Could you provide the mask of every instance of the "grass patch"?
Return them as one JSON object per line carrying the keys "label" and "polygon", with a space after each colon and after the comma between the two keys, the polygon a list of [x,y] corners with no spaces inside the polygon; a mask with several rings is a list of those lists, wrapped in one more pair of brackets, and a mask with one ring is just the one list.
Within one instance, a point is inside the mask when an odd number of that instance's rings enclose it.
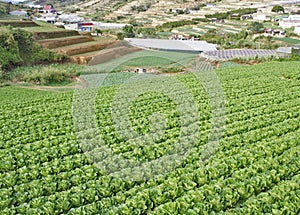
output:
{"label": "grass patch", "polygon": [[5,75],[3,80],[14,82],[12,83],[20,82],[24,82],[32,84],[57,86],[66,85],[72,84],[74,77],[79,76],[82,71],[84,67],[73,64],[66,64],[62,65],[58,64],[53,64],[51,65],[43,66],[43,65],[27,67],[20,67]]}
{"label": "grass patch", "polygon": [[151,68],[149,67],[155,68],[167,66],[172,65],[170,64],[177,65],[181,65],[181,64],[185,65],[197,56],[196,54],[163,51],[142,50],[137,52],[131,53],[105,63],[96,65],[90,67],[89,74],[92,70],[92,73],[102,73],[114,71],[119,71],[127,66],[136,67],[146,67]]}
{"label": "grass patch", "polygon": [[300,40],[299,39],[289,38],[272,38],[275,40],[285,42],[291,44],[296,44],[300,43]]}

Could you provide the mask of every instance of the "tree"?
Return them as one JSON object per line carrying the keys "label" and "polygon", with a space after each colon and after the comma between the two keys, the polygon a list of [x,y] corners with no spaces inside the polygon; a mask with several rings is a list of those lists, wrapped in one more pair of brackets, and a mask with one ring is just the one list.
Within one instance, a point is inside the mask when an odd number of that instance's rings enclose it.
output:
{"label": "tree", "polygon": [[118,32],[120,33],[117,33],[117,37],[119,40],[123,40],[124,38],[124,34],[122,32]]}
{"label": "tree", "polygon": [[284,8],[283,7],[279,5],[275,5],[275,7],[274,5],[271,11],[274,12],[278,13],[279,12],[283,12],[284,14]]}
{"label": "tree", "polygon": [[123,27],[123,29],[124,37],[131,38],[135,37],[134,28],[132,25],[127,25]]}

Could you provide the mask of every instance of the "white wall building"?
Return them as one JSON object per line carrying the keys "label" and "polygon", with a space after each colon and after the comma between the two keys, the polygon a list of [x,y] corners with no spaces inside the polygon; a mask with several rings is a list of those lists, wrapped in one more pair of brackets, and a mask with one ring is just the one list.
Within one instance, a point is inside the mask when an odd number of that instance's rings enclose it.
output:
{"label": "white wall building", "polygon": [[296,34],[300,35],[300,27],[295,27],[294,32]]}
{"label": "white wall building", "polygon": [[252,15],[253,19],[253,20],[258,21],[267,21],[271,20],[271,16],[263,13],[257,13]]}
{"label": "white wall building", "polygon": [[300,15],[290,15],[290,16],[286,18],[282,18],[279,22],[279,26],[285,29],[287,28],[296,27],[300,27]]}

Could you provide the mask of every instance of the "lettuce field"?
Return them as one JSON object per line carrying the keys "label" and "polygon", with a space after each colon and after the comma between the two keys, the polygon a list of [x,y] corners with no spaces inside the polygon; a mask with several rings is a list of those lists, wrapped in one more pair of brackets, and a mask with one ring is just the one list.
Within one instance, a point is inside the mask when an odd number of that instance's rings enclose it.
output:
{"label": "lettuce field", "polygon": [[[123,98],[118,98],[118,92],[132,89],[137,92],[143,84],[133,82],[126,88],[118,83],[119,76],[132,76],[127,74],[114,74],[107,77],[102,87],[96,88],[97,92],[94,103],[95,107],[95,120],[101,143],[128,162],[129,167],[136,162],[146,163],[167,155],[171,148],[178,143],[192,142],[193,147],[188,150],[188,154],[165,173],[147,177],[148,172],[139,172],[147,179],[143,180],[134,172],[127,172],[125,177],[114,173],[115,161],[106,158],[105,153],[100,150],[95,154],[87,153],[94,150],[98,139],[88,137],[89,126],[78,135],[74,111],[85,117],[84,109],[88,102],[83,97],[81,110],[74,110],[75,89],[69,92],[55,92],[26,89],[11,86],[0,88],[0,214],[171,214],[300,214],[300,62],[270,62],[253,66],[243,66],[220,69],[215,71],[219,78],[224,95],[225,113],[223,131],[217,147],[207,155],[204,150],[212,132],[213,122],[211,103],[207,91],[193,73],[174,76],[167,81],[156,81],[155,85],[162,85],[162,89],[174,92],[174,97],[151,89],[146,92],[126,101],[131,102],[127,106],[123,104]],[[193,102],[193,108],[190,117],[183,117],[179,107],[186,102]],[[116,112],[116,106],[127,111],[129,121],[116,122],[124,116],[122,111]],[[81,134],[95,143],[83,144]],[[146,144],[140,136],[150,139],[151,144]],[[181,84],[182,88],[172,84],[171,79]],[[155,128],[151,127],[155,120],[159,122]],[[102,159],[102,167],[97,165],[98,159]],[[124,131],[129,127],[134,134]],[[191,96],[187,100],[185,94]],[[191,138],[192,133],[198,133]],[[155,119],[154,113],[158,113]]]}

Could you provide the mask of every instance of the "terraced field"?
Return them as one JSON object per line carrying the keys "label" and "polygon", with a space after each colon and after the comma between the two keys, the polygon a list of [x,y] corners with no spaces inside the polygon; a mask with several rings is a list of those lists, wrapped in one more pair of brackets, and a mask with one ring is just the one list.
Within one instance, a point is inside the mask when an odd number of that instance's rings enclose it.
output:
{"label": "terraced field", "polygon": [[64,30],[66,29],[56,27],[50,24],[37,22],[35,27],[23,27],[22,29],[33,33],[34,39],[40,43],[44,47],[52,50],[55,52],[69,56],[72,62],[82,64],[86,64],[103,49],[116,43],[116,40],[108,37],[94,38],[89,34],[84,33],[82,34],[76,31],[72,30]]}
{"label": "terraced field", "polygon": [[[82,92],[89,97],[76,97],[76,92],[59,93],[30,90],[13,87],[0,88],[0,214],[217,214],[299,214],[300,196],[300,141],[300,99],[299,95],[300,81],[299,62],[272,62],[251,67],[238,67],[216,70],[223,90],[226,102],[217,103],[222,106],[211,106],[215,97],[219,98],[220,91],[214,92],[211,98],[207,93],[213,88],[210,73],[194,73],[172,77],[157,77],[153,79],[135,79],[126,85],[119,84],[128,80],[134,75],[123,73],[107,75],[100,88],[90,88]],[[152,178],[147,171],[136,174],[131,174],[134,169],[123,169],[127,177],[111,172],[121,164],[117,159],[114,163],[108,154],[103,153],[102,147],[108,147],[116,154],[132,164],[139,162],[148,163],[166,155],[172,156],[173,148],[179,140],[181,148],[192,141],[193,145],[186,158],[173,169]],[[90,119],[85,107],[91,104],[96,105],[94,117],[99,135],[91,136],[92,124],[83,124],[85,129],[78,133],[78,128],[83,128],[80,123]],[[208,155],[205,150],[209,140],[215,140],[218,129],[222,130],[223,134],[217,147]],[[225,104],[226,116],[218,114],[214,121],[212,113],[215,108],[220,108]],[[156,119],[164,125],[164,132],[151,128]],[[129,117],[129,124],[119,124],[117,120]],[[88,100],[94,89],[97,94],[93,103]],[[181,108],[183,103],[195,108],[185,111]],[[108,169],[97,167],[97,162],[107,164]],[[127,102],[119,97],[123,93],[127,94]],[[76,121],[76,110],[83,121]],[[161,173],[167,166],[154,169]],[[93,150],[95,157],[88,156],[89,150]],[[79,106],[73,106],[76,99],[81,102]],[[162,117],[150,119],[156,113]],[[121,107],[120,112],[116,112],[115,107]],[[215,124],[217,130],[211,131]],[[81,140],[87,140],[83,146]]]}

